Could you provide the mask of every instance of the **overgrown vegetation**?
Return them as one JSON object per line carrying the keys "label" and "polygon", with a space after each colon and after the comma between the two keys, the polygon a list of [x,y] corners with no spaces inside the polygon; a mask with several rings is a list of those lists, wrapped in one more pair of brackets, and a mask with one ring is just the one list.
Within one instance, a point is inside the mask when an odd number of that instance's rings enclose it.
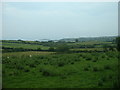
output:
{"label": "overgrown vegetation", "polygon": [[119,52],[118,46],[116,50],[116,43],[110,42],[92,42],[80,42],[80,41],[76,39],[76,42],[55,42],[51,41],[47,42],[31,41],[21,41],[23,40],[12,41],[8,40],[8,41],[4,40],[3,43],[2,49],[3,51],[2,60],[3,88],[117,88],[119,87],[118,76],[119,78],[118,71],[118,65],[119,67],[118,61],[119,55],[118,50]]}

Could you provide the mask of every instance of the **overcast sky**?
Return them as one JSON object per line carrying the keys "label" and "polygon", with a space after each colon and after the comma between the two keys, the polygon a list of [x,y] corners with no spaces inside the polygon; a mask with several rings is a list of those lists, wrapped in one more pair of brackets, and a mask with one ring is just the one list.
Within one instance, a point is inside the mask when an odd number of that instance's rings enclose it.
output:
{"label": "overcast sky", "polygon": [[57,39],[68,38],[87,37],[106,36],[117,36],[118,34],[118,3],[116,2],[89,2],[91,3],[85,2],[86,3],[80,2],[49,2],[51,3],[45,2],[15,2],[17,3],[10,2],[12,3],[5,2],[3,6],[3,39],[16,39],[31,40],[50,39],[54,40]]}

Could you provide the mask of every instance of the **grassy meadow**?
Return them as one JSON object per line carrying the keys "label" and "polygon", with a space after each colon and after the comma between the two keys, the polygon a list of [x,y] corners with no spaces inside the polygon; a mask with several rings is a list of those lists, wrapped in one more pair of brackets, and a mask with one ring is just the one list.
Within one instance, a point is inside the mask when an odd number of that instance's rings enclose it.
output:
{"label": "grassy meadow", "polygon": [[[43,43],[39,42],[39,44],[35,44],[37,42],[32,42],[33,44],[29,43],[14,43],[6,40],[6,41],[2,43],[2,47],[10,47],[11,51],[10,52],[5,49],[10,49],[8,48],[4,48],[3,51],[6,50],[6,51],[2,53],[2,74],[3,74],[2,78],[3,82],[2,81],[3,88],[115,88],[118,84],[118,52],[115,47],[111,48],[113,49],[107,48],[103,48],[102,46],[107,44],[112,46],[115,46],[115,44],[111,42],[98,42],[94,41],[88,42],[75,42],[71,43],[69,42],[65,42],[64,44],[67,44],[69,48],[69,52],[60,51],[60,52],[56,50],[51,50],[50,47],[57,49],[57,47],[59,44],[64,45],[59,42],[58,43],[50,42]],[[21,48],[21,47],[26,49],[27,48],[31,48],[34,50],[30,51],[12,51],[13,48]],[[41,48],[43,50],[36,50],[37,48]],[[82,45],[87,47],[78,47]],[[75,52],[76,50],[81,52]],[[94,46],[95,47],[90,47],[90,46]],[[46,50],[48,51],[43,51]]]}

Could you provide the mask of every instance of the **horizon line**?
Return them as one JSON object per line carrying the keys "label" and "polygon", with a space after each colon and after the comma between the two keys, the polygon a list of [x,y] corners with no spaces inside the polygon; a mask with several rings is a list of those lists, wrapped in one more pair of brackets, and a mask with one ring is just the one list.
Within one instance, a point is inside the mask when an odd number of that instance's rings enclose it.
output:
{"label": "horizon line", "polygon": [[44,39],[46,38],[40,39],[33,39],[35,40],[29,39],[19,39],[21,38],[17,39],[0,39],[1,40],[22,40],[25,41],[23,40],[30,41],[41,41],[48,40],[46,41],[57,40],[65,39],[69,39],[73,38],[71,39],[80,38],[94,38],[107,37],[118,37],[120,35],[111,35],[113,36],[109,35],[111,36],[87,36],[75,37],[62,38],[58,39]]}

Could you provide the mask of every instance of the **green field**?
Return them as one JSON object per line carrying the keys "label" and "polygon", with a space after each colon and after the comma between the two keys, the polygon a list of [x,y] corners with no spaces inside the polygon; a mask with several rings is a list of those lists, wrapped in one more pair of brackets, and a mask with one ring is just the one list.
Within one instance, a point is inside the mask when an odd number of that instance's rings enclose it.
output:
{"label": "green field", "polygon": [[[3,88],[50,88],[93,88],[98,87],[98,88],[102,87],[107,88],[112,88],[116,82],[117,80],[117,76],[118,72],[117,71],[118,61],[117,56],[117,52],[97,53],[80,53],[68,54],[64,54],[44,53],[39,52],[39,54],[34,54],[37,52],[22,52],[18,53],[7,53],[3,54]],[[114,53],[114,57],[113,55]],[[31,54],[31,58],[30,56]]]}
{"label": "green field", "polygon": [[70,44],[68,45],[88,45],[101,44],[111,44],[113,42],[109,42],[97,41],[89,41],[85,42],[80,42],[82,43],[78,42]]}
{"label": "green field", "polygon": [[[49,50],[50,47],[53,47],[55,48],[59,45],[64,43],[56,42],[58,43],[50,42],[42,42],[28,41],[24,41],[24,44],[22,40],[21,42],[19,41],[14,41],[14,44],[13,41],[7,40],[5,40],[1,43],[0,41],[1,45],[0,47],[11,48],[18,48],[29,49],[38,50],[36,49],[41,48],[43,50]],[[70,47],[72,51],[85,51],[83,50],[87,51],[85,50],[91,51],[95,51],[93,50],[99,51],[103,51],[104,50],[103,46],[106,45],[116,47],[116,44],[112,42],[108,42],[96,41],[88,41],[86,42],[78,42],[70,43],[68,42],[64,44],[66,44]],[[82,46],[84,47],[81,47]]]}
{"label": "green field", "polygon": [[[83,52],[77,53],[73,52],[67,53],[69,52],[62,52],[58,53],[57,51],[50,52],[52,51],[39,51],[11,52],[6,52],[2,54],[2,76],[3,74],[2,80],[3,88],[115,88],[118,84],[118,51],[115,50],[103,51],[105,49],[101,47],[89,48],[80,48],[76,47],[78,48],[70,49],[72,51],[76,50],[79,51],[84,50],[91,51],[93,52]],[[43,47],[43,49],[47,49],[47,46],[41,45],[28,44],[18,43],[10,43],[4,42],[3,45],[5,47],[15,47],[32,48],[34,49],[38,47]],[[90,45],[92,42],[87,43],[83,42],[86,45]],[[65,43],[69,46],[70,46],[70,43]],[[75,44],[79,43],[77,42],[78,43],[71,43],[71,45]],[[98,51],[100,50],[103,52],[95,52]],[[81,44],[82,42],[79,42]]]}
{"label": "green field", "polygon": [[29,44],[17,43],[12,43],[4,42],[3,41],[2,46],[7,47],[16,48],[20,48],[31,49],[35,49],[40,48],[46,50],[49,48],[49,47],[41,45],[37,45],[33,44],[35,45]]}

